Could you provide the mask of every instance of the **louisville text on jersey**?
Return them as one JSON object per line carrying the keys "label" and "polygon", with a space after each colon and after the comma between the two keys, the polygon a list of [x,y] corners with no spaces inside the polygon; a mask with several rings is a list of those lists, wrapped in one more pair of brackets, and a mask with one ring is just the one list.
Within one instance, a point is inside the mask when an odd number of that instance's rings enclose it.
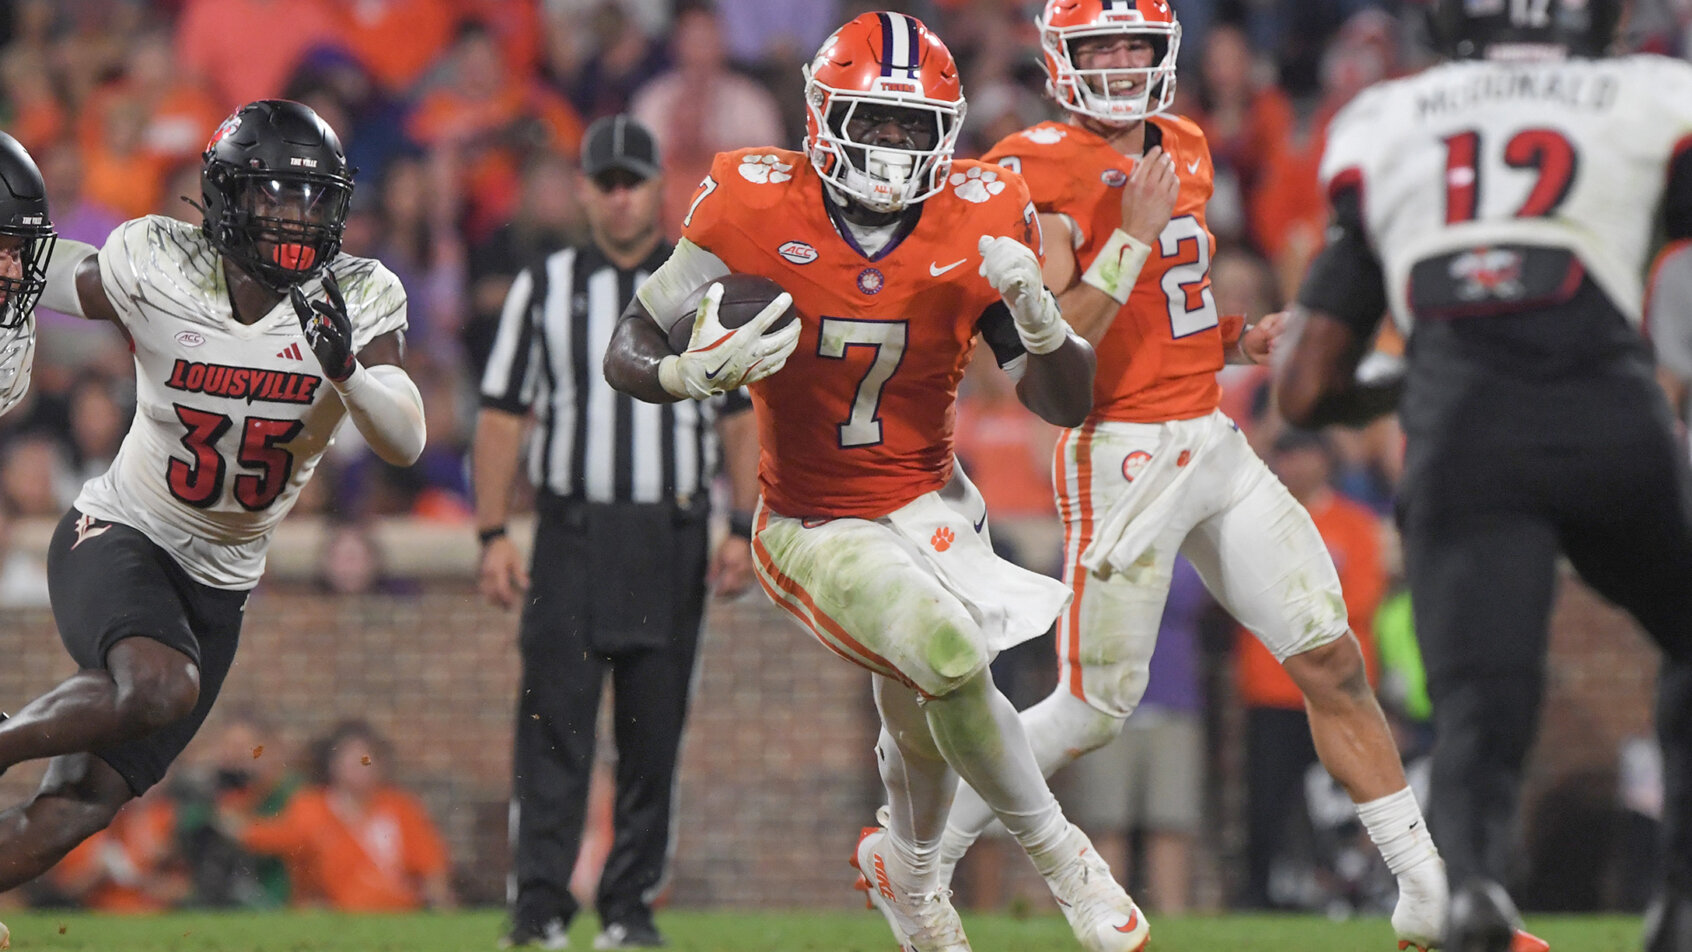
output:
{"label": "louisville text on jersey", "polygon": [[323,379],[311,374],[270,370],[191,361],[178,358],[167,382],[169,388],[190,393],[202,393],[212,396],[291,404],[310,404]]}

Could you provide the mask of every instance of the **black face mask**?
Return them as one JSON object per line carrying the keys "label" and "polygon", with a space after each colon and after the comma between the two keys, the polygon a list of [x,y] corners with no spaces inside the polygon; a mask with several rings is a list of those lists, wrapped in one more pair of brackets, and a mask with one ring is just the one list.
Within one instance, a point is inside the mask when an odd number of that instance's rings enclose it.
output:
{"label": "black face mask", "polygon": [[250,770],[222,768],[216,771],[214,781],[215,788],[219,791],[243,791],[251,785],[253,778]]}

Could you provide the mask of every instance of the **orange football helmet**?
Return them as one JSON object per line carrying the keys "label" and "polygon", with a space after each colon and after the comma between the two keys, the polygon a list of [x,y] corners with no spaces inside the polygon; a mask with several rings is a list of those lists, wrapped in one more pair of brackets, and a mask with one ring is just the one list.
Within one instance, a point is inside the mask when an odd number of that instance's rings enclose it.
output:
{"label": "orange football helmet", "polygon": [[[818,173],[836,192],[880,213],[900,210],[937,194],[945,184],[966,105],[956,64],[943,42],[916,18],[895,12],[873,12],[860,15],[833,33],[804,70],[808,129],[803,148]],[[855,141],[846,133],[855,113],[868,106],[879,116],[891,110],[925,125],[927,146],[915,141],[908,147],[872,145]]]}
{"label": "orange football helmet", "polygon": [[[1164,113],[1174,104],[1176,81],[1176,65],[1182,29],[1168,0],[1049,0],[1037,21],[1048,75],[1048,91],[1065,109],[1113,125],[1124,125]],[[1079,39],[1112,36],[1136,36],[1150,39],[1155,54],[1150,67],[1128,68],[1081,69],[1074,62],[1072,44]],[[1113,93],[1113,86],[1127,86],[1126,93]]]}

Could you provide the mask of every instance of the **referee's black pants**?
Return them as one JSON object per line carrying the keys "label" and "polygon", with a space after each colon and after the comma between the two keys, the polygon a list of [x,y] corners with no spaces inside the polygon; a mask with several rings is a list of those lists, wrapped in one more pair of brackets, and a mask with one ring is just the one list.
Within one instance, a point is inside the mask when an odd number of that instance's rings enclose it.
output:
{"label": "referee's black pants", "polygon": [[1658,730],[1665,756],[1664,879],[1684,891],[1692,888],[1692,482],[1664,400],[1645,368],[1533,386],[1530,397],[1507,385],[1482,387],[1432,427],[1415,426],[1407,416],[1407,468],[1399,509],[1417,630],[1426,668],[1436,734],[1428,820],[1455,887],[1476,876],[1508,883],[1517,868],[1518,815],[1524,763],[1537,731],[1544,691],[1549,622],[1560,552],[1591,588],[1631,613],[1665,652],[1658,697]]}
{"label": "referee's black pants", "polygon": [[540,925],[557,916],[570,923],[578,907],[568,888],[581,842],[594,757],[596,722],[606,675],[610,676],[617,760],[612,845],[597,888],[596,906],[603,925],[648,921],[651,902],[663,883],[669,850],[677,759],[695,662],[705,590],[707,531],[704,511],[652,505],[596,505],[544,498],[540,506],[529,593],[519,630],[522,673],[516,720],[513,788],[514,922]]}

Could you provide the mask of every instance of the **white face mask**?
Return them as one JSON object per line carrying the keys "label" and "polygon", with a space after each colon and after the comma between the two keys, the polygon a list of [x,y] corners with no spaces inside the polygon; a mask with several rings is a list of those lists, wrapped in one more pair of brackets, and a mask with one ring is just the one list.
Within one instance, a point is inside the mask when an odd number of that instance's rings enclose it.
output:
{"label": "white face mask", "polygon": [[865,146],[863,150],[865,168],[861,170],[850,163],[844,178],[844,186],[864,204],[877,211],[893,211],[903,206],[918,155],[913,151],[891,148]]}
{"label": "white face mask", "polygon": [[[812,118],[812,132],[804,147],[816,171],[839,196],[846,198],[873,211],[883,213],[899,211],[933,196],[943,186],[965,110],[964,102],[949,103],[912,95],[867,95],[830,89],[812,81],[807,69],[807,106]],[[839,106],[855,107],[860,104],[907,107],[932,112],[937,136],[931,149],[909,149],[858,143],[843,133],[850,116],[830,115]]]}

